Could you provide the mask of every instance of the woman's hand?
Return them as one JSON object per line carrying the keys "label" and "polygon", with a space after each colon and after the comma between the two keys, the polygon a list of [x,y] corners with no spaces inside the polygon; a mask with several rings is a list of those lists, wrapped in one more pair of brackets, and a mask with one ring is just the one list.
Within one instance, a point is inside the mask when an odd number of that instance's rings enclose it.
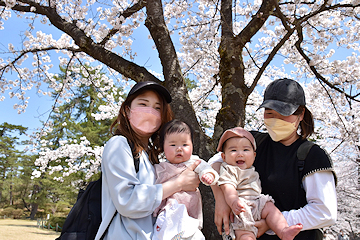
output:
{"label": "woman's hand", "polygon": [[[231,210],[231,209],[226,202],[222,189],[217,185],[211,185],[211,188],[213,192],[215,199],[215,207],[214,222],[220,235],[221,235],[223,230],[222,229],[224,226],[224,230],[227,235],[230,234],[230,223],[234,221],[234,216]],[[213,169],[219,173],[220,171],[221,162],[217,162],[213,164],[212,165]]]}
{"label": "woman's hand", "polygon": [[259,228],[258,229],[258,231],[257,238],[258,238],[264,234],[264,233],[270,229],[265,220],[266,219],[262,219],[260,220],[255,222],[255,227]]}
{"label": "woman's hand", "polygon": [[234,221],[234,216],[224,197],[224,195],[222,191],[219,186],[215,185],[212,185],[211,187],[215,197],[215,207],[214,222],[220,235],[221,235],[222,231],[222,227],[224,226],[224,230],[226,234],[230,234],[230,223]]}
{"label": "woman's hand", "polygon": [[162,184],[163,190],[163,195],[162,199],[166,199],[167,198],[173,194],[180,191],[195,191],[198,187],[200,182],[198,174],[195,173],[194,170],[201,162],[202,161],[198,160],[190,166],[178,176],[170,179]]}
{"label": "woman's hand", "polygon": [[230,208],[225,201],[223,202],[216,201],[215,204],[215,212],[214,221],[217,227],[220,236],[223,230],[221,229],[223,228],[226,234],[229,235],[230,233],[230,225],[234,220],[234,216]]}
{"label": "woman's hand", "polygon": [[196,191],[196,190],[198,187],[200,182],[198,174],[194,172],[194,169],[202,162],[199,160],[197,160],[178,176],[178,180],[180,184],[181,191]]}

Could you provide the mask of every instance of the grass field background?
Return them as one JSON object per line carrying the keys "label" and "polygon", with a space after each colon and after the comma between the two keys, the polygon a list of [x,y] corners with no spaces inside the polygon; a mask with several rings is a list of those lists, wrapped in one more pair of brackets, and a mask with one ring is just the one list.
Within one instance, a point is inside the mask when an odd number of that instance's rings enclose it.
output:
{"label": "grass field background", "polygon": [[0,219],[0,240],[53,240],[61,234],[51,230],[44,229],[37,227],[37,220],[30,220]]}

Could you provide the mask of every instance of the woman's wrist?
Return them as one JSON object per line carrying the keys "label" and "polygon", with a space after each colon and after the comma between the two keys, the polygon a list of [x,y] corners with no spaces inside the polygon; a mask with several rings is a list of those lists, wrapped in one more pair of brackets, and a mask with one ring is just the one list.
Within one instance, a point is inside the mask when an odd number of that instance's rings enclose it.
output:
{"label": "woman's wrist", "polygon": [[179,192],[183,190],[183,183],[186,181],[181,181],[180,178],[180,176],[173,178],[173,182],[170,184],[173,184],[175,192]]}
{"label": "woman's wrist", "polygon": [[223,191],[220,186],[216,185],[213,185],[211,186],[215,200],[216,201],[222,202],[226,204],[225,196],[224,195]]}
{"label": "woman's wrist", "polygon": [[173,194],[177,192],[182,191],[182,187],[181,182],[179,179],[179,177],[175,177],[163,183],[162,182],[163,192],[163,199],[165,199]]}

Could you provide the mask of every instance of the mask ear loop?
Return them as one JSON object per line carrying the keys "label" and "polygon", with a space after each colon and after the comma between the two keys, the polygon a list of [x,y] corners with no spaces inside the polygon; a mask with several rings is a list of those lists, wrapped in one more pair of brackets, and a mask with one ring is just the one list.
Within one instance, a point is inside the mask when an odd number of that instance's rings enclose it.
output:
{"label": "mask ear loop", "polygon": [[301,136],[301,131],[300,133],[301,129],[301,123],[302,119],[301,121],[300,118],[301,114],[299,114],[297,119],[296,122],[299,120],[299,121],[296,128],[296,134]]}
{"label": "mask ear loop", "polygon": [[299,115],[298,116],[298,117],[296,121],[300,121],[298,123],[298,129],[302,120],[300,120],[300,118],[301,114]]}

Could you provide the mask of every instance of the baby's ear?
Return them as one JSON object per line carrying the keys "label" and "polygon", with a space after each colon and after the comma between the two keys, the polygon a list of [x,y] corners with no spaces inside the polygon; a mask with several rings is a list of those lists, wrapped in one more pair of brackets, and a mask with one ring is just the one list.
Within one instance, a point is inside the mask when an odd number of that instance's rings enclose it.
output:
{"label": "baby's ear", "polygon": [[221,156],[223,160],[224,162],[225,160],[225,156],[224,152],[221,152]]}

